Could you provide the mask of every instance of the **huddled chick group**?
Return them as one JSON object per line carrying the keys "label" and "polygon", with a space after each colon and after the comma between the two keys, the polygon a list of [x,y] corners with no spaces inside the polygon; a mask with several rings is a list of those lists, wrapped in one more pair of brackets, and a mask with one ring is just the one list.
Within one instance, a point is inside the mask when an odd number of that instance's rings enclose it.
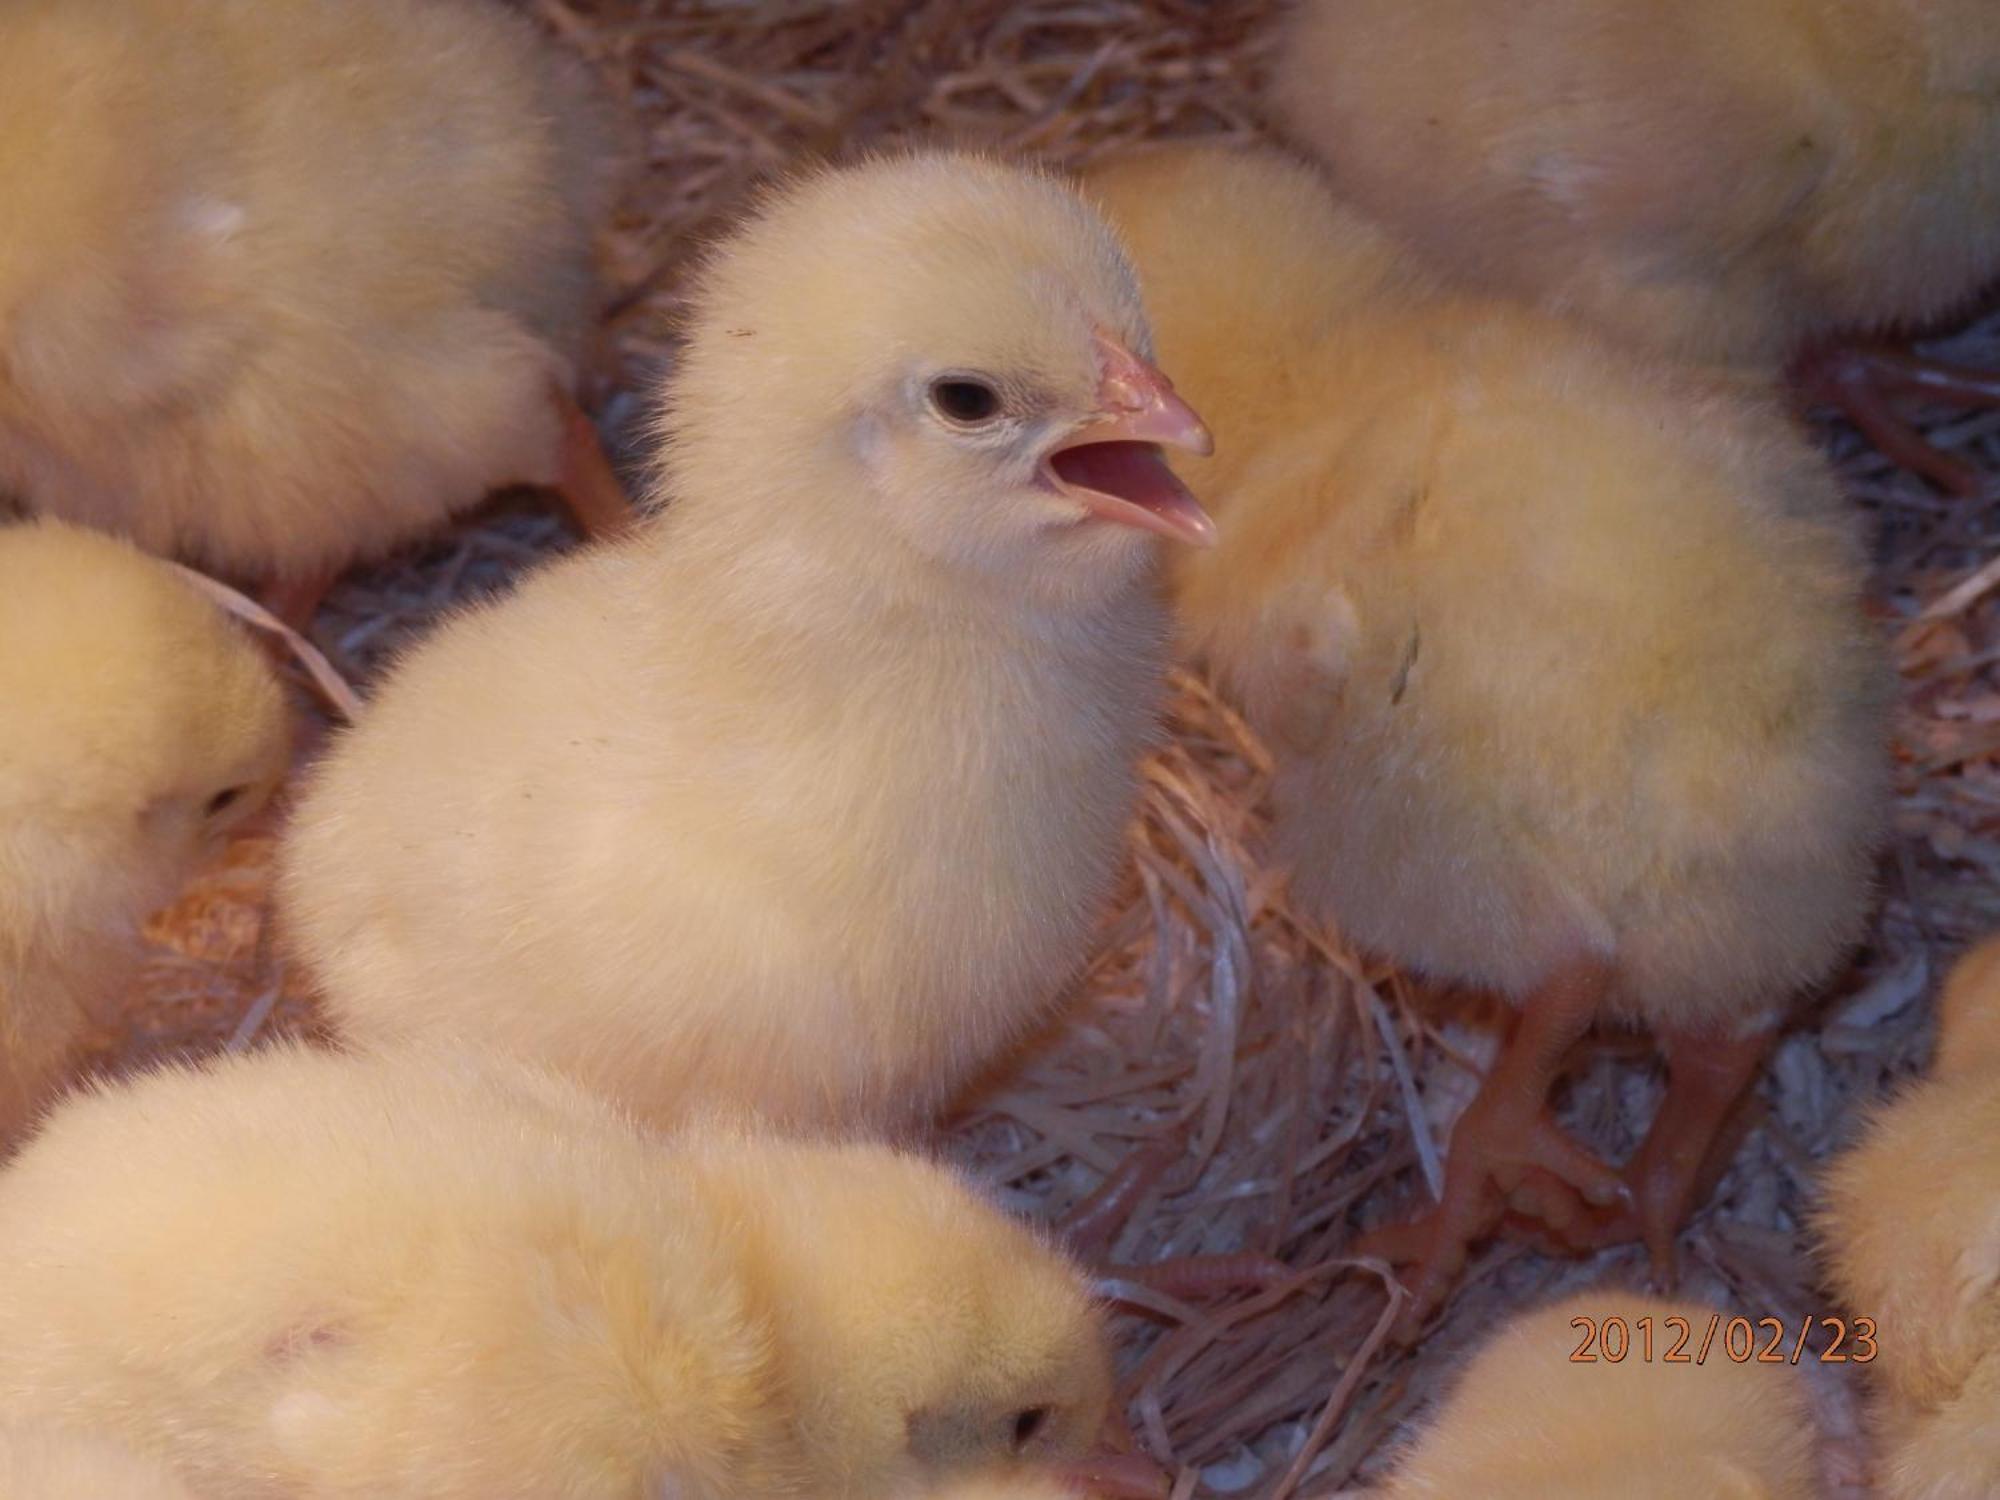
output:
{"label": "huddled chick group", "polygon": [[[1279,152],[1180,147],[1109,160],[1079,182],[972,154],[918,151],[805,174],[769,190],[709,252],[659,405],[651,504],[635,521],[576,399],[592,343],[593,243],[616,180],[613,113],[523,18],[488,0],[21,0],[0,17],[0,194],[22,210],[0,246],[0,483],[42,518],[0,530],[0,1043],[0,1500],[66,1497],[1041,1500],[1086,1482],[1163,1480],[1132,1453],[1086,1462],[1111,1411],[1112,1363],[1083,1267],[908,1145],[1057,1011],[1113,889],[1176,635],[1267,739],[1277,764],[1275,846],[1303,910],[1418,975],[1503,996],[1518,1019],[1451,1144],[1440,1201],[1356,1242],[1410,1270],[1407,1335],[1448,1296],[1473,1246],[1499,1232],[1578,1252],[1636,1239],[1670,1284],[1678,1232],[1730,1161],[1729,1120],[1795,998],[1834,977],[1865,930],[1886,814],[1890,667],[1864,614],[1860,524],[1783,404],[1785,368],[1839,390],[1890,454],[1962,488],[1869,384],[1978,387],[1890,350],[1825,351],[1951,308],[1999,269],[2000,30],[1976,6],[1549,0],[1308,0],[1291,19],[1272,110],[1327,171]],[[90,1026],[130,978],[135,924],[280,787],[291,753],[278,673],[159,553],[235,575],[296,621],[335,578],[516,481],[557,488],[598,541],[419,643],[304,780],[283,838],[283,938],[317,978],[339,1049],[288,1044],[61,1092]],[[1982,949],[1949,986],[1936,1076],[1885,1109],[1829,1178],[1824,1237],[1837,1290],[1878,1328],[1884,1483],[1909,1500],[2000,1494],[1992,1161],[2000,958]],[[1814,1494],[1813,1419],[1792,1369],[1572,1361],[1576,1323],[1701,1321],[1706,1309],[1608,1291],[1528,1314],[1486,1346],[1388,1482],[1395,1497]],[[1666,1060],[1666,1094],[1629,1163],[1600,1161],[1549,1113],[1572,1044],[1603,1023],[1645,1026]]]}

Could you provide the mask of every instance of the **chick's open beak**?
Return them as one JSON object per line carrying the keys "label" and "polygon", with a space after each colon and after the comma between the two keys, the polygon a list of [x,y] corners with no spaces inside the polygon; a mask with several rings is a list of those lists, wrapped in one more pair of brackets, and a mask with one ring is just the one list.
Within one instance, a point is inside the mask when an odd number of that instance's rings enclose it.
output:
{"label": "chick's open beak", "polygon": [[1167,444],[1204,456],[1214,450],[1208,429],[1161,372],[1100,331],[1097,336],[1101,367],[1097,412],[1085,425],[1069,433],[1045,461],[1051,479],[1061,491],[1101,519],[1139,528],[1200,547],[1215,544],[1215,524],[1168,466],[1158,445]]}

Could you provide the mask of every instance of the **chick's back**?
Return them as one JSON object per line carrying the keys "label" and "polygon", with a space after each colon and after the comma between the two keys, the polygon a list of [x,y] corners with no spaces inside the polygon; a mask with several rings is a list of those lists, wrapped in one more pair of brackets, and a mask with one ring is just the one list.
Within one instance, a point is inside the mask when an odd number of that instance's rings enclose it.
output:
{"label": "chick's back", "polygon": [[8,1500],[195,1500],[165,1467],[98,1437],[39,1426],[0,1425],[0,1493]]}
{"label": "chick's back", "polygon": [[[1327,200],[1311,198],[1309,173],[1282,158],[1193,149],[1177,155],[1186,199],[1159,194],[1159,165],[1110,166],[1092,181],[1129,237],[1156,312],[1161,352],[1217,428],[1217,457],[1188,464],[1191,481],[1217,496],[1224,541],[1211,554],[1185,560],[1176,581],[1185,630],[1281,750],[1282,839],[1298,861],[1301,892],[1333,910],[1352,937],[1439,974],[1523,992],[1581,945],[1619,955],[1627,1006],[1691,1021],[1743,1013],[1827,972],[1861,928],[1884,798],[1888,672],[1858,606],[1862,572],[1855,530],[1825,469],[1776,412],[1731,390],[1643,364],[1544,314],[1443,291],[1400,268],[1401,249]],[[1326,315],[1277,326],[1249,312],[1256,359],[1212,354],[1237,312],[1228,290],[1293,278],[1313,247],[1347,270],[1349,288]]]}
{"label": "chick's back", "polygon": [[1870,328],[1947,313],[2000,268],[2000,170],[1993,166],[2000,116],[1990,84],[2000,73],[2000,30],[1978,0],[1530,0],[1502,7],[1463,0],[1308,0],[1288,22],[1271,95],[1285,128],[1326,161],[1341,190],[1460,276],[1578,312],[1666,353],[1765,365],[1783,358],[1803,339],[1849,325]]}
{"label": "chick's back", "polygon": [[116,0],[90,7],[26,0],[0,19],[0,175],[27,228],[0,251],[0,479],[44,511],[126,532],[151,550],[184,553],[240,574],[298,576],[391,548],[501,484],[556,479],[559,432],[551,392],[570,381],[592,303],[594,231],[610,202],[614,134],[577,65],[552,52],[524,17],[470,0],[307,0],[277,8],[250,0]]}
{"label": "chick's back", "polygon": [[286,1048],[96,1090],[61,1108],[0,1178],[5,1268],[0,1280],[0,1401],[8,1410],[106,1431],[169,1459],[196,1489],[213,1496],[479,1496],[527,1492],[636,1500],[665,1478],[754,1481],[787,1454],[764,1397],[765,1361],[733,1276],[730,1247],[648,1142],[599,1103],[540,1075],[419,1053],[380,1062]]}
{"label": "chick's back", "polygon": [[[1389,1500],[1592,1500],[1615,1495],[1624,1500],[1806,1500],[1817,1493],[1814,1422],[1804,1384],[1792,1368],[1711,1358],[1702,1363],[1664,1363],[1655,1358],[1680,1342],[1684,1328],[1698,1341],[1716,1312],[1704,1306],[1609,1291],[1588,1292],[1518,1316],[1475,1353],[1427,1429],[1416,1439],[1388,1485]],[[1622,1342],[1628,1352],[1615,1361],[1603,1356]]]}

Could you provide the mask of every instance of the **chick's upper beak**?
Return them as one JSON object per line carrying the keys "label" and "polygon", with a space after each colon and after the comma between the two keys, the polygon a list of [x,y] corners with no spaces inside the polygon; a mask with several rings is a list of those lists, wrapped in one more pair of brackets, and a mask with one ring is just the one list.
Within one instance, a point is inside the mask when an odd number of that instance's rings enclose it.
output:
{"label": "chick's upper beak", "polygon": [[1197,414],[1177,395],[1167,377],[1102,331],[1096,335],[1101,369],[1096,412],[1086,424],[1066,435],[1062,446],[1048,455],[1047,466],[1061,490],[1101,519],[1142,529],[1198,546],[1214,545],[1215,524],[1164,461],[1157,445],[1168,444],[1203,456],[1213,451],[1213,438]]}

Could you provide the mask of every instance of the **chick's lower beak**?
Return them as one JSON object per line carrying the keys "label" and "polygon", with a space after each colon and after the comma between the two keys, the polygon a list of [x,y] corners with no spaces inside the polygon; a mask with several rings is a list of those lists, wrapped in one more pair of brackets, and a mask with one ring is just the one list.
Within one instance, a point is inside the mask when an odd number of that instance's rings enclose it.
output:
{"label": "chick's lower beak", "polygon": [[1097,336],[1101,373],[1096,414],[1082,427],[1072,431],[1046,461],[1051,477],[1062,491],[1100,519],[1143,529],[1197,546],[1214,545],[1215,524],[1167,464],[1158,447],[1165,443],[1203,456],[1213,451],[1213,440],[1203,421],[1176,393],[1165,375],[1101,331]]}

